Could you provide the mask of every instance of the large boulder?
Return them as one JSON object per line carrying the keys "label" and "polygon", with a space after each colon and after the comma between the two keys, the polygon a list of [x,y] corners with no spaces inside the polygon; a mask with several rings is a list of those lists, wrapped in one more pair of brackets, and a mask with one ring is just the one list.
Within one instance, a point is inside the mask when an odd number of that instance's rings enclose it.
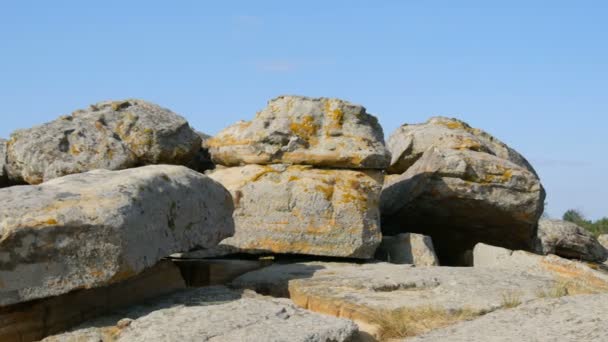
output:
{"label": "large boulder", "polygon": [[264,297],[248,291],[242,293],[222,287],[208,287],[183,291],[138,306],[130,307],[118,311],[112,315],[102,317],[86,323],[70,332],[46,338],[44,342],[77,342],[86,341],[105,342],[118,341],[139,342],[158,341],[173,342],[192,341],[231,342],[235,341],[250,342],[264,341],[269,342],[342,342],[355,341],[358,334],[356,325],[347,320],[316,314],[294,306],[289,300]]}
{"label": "large boulder", "polygon": [[419,234],[409,233],[405,233],[394,236],[383,236],[382,242],[376,251],[375,259],[385,261],[396,264],[412,264],[418,266],[438,266],[439,262],[434,250],[432,240],[430,237]]}
{"label": "large boulder", "polygon": [[603,342],[608,340],[608,294],[601,294],[597,295],[591,295],[544,299],[531,302],[512,309],[493,312],[475,320],[462,322],[456,325],[437,330],[415,338],[404,340],[410,342],[434,342],[438,341],[453,342],[500,342],[523,341],[548,342],[558,341],[563,342]]}
{"label": "large boulder", "polygon": [[467,149],[460,150],[431,147],[410,167],[402,175],[390,175],[386,177],[381,197],[382,227],[383,233],[390,235],[406,232],[414,232],[431,236],[442,264],[456,264],[467,250],[471,250],[477,242],[482,242],[514,249],[533,249],[537,223],[543,211],[545,192],[537,176],[527,168],[488,153],[474,151]]}
{"label": "large boulder", "polygon": [[226,187],[231,193],[235,202],[234,220],[235,224],[235,235],[221,242],[219,249],[235,252],[258,253],[284,253],[361,258],[371,258],[381,239],[380,227],[379,198],[382,181],[382,172],[373,170],[363,171],[316,169],[309,166],[291,166],[280,164],[272,165],[249,165],[241,167],[221,168],[209,173],[209,176]]}
{"label": "large boulder", "polygon": [[313,98],[298,96],[280,96],[269,101],[268,106],[263,110],[250,122],[241,121],[225,129],[216,136],[208,141],[210,152],[215,163],[228,166],[235,166],[247,164],[270,164],[277,163],[310,165],[323,167],[384,169],[388,166],[390,156],[384,145],[383,131],[376,118],[366,112],[365,108],[339,99]]}
{"label": "large boulder", "polygon": [[571,222],[559,220],[541,219],[539,222],[536,252],[542,254],[555,254],[566,258],[579,259],[594,262],[603,262],[608,255],[608,253],[596,238],[587,230]]}
{"label": "large boulder", "polygon": [[12,133],[8,146],[8,167],[9,175],[13,180],[36,184],[65,175],[84,172],[95,169],[105,169],[114,170],[149,164],[188,164],[201,148],[201,139],[182,117],[168,110],[142,100],[130,99],[121,101],[110,101],[97,103],[84,110],[78,110],[70,115],[42,125]]}
{"label": "large boulder", "polygon": [[467,123],[454,118],[434,117],[422,124],[406,124],[401,126],[389,137],[387,145],[391,153],[391,162],[387,172],[394,174],[401,174],[414,164],[431,146],[445,149],[468,150],[486,153],[511,162],[534,173],[533,169],[526,159],[517,152],[487,133],[479,129],[470,127]]}
{"label": "large boulder", "polygon": [[62,294],[73,290],[103,286],[132,277],[164,257],[176,252],[211,247],[235,232],[232,217],[233,206],[231,196],[222,186],[206,176],[181,166],[156,165],[119,171],[98,170],[55,179],[37,186],[16,186],[0,190],[0,306]]}

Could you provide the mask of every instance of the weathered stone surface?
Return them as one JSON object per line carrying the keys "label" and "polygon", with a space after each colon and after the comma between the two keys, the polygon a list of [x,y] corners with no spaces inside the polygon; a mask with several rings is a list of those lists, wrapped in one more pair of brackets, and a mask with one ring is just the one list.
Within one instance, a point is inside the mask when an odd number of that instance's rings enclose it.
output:
{"label": "weathered stone surface", "polygon": [[607,251],[593,235],[585,229],[579,226],[574,223],[560,220],[541,219],[539,222],[536,252],[542,254],[555,254],[567,258],[578,259],[595,262],[603,262],[608,255]]}
{"label": "weathered stone surface", "polygon": [[598,242],[608,250],[608,234],[603,234],[598,237]]}
{"label": "weathered stone surface", "polygon": [[186,287],[179,270],[171,261],[162,261],[138,275],[125,281],[108,286],[73,292],[57,296],[0,308],[0,342],[23,342],[38,341],[47,336],[67,330],[87,320],[116,309],[178,290]]}
{"label": "weathered stone surface", "polygon": [[515,270],[529,274],[549,274],[565,288],[571,294],[591,293],[608,292],[608,272],[602,269],[600,265],[594,264],[590,264],[562,258],[555,255],[542,256],[524,251],[514,251],[499,247],[492,246],[480,243],[476,245],[473,252],[474,264],[474,268],[491,269],[502,269]]}
{"label": "weathered stone surface", "polygon": [[235,236],[222,241],[221,245],[233,252],[260,253],[283,253],[362,258],[371,258],[381,240],[378,204],[382,181],[382,172],[373,170],[363,171],[317,169],[307,166],[289,166],[281,164],[265,165],[255,165],[218,169],[208,175],[223,185],[231,192],[235,202],[234,220],[235,224]]}
{"label": "weathered stone surface", "polygon": [[77,110],[69,116],[63,116],[56,120],[33,128],[17,131],[12,134],[8,146],[8,169],[10,177],[15,180],[35,184],[65,175],[84,172],[95,169],[104,169],[115,170],[150,164],[188,164],[201,148],[201,138],[189,126],[184,118],[168,110],[142,100],[130,99],[129,100],[101,102],[90,106],[87,110]]}
{"label": "weathered stone surface", "polygon": [[176,252],[214,246],[222,239],[233,234],[234,228],[232,217],[233,204],[229,193],[220,185],[206,176],[181,166],[156,165],[119,171],[98,170],[59,178],[37,186],[16,186],[0,190],[0,306],[61,294],[77,289],[99,287],[126,279],[153,265],[161,258]]}
{"label": "weathered stone surface", "polygon": [[440,329],[415,338],[404,340],[411,342],[441,341],[450,342],[500,342],[523,341],[548,342],[552,341],[569,342],[602,342],[608,340],[608,293],[598,295],[587,295],[538,300],[527,303],[512,309],[493,312],[475,320],[463,322],[449,327]]}
{"label": "weathered stone surface", "polygon": [[0,139],[0,187],[4,187],[9,185],[9,181],[7,172],[6,168],[7,160],[6,149],[7,151],[7,141],[3,139]]}
{"label": "weathered stone surface", "polygon": [[388,139],[387,146],[392,156],[388,173],[400,174],[404,172],[416,162],[423,154],[427,150],[432,147],[457,150],[468,150],[486,153],[511,162],[535,174],[534,170],[526,159],[517,152],[484,131],[471,127],[466,123],[457,119],[442,117],[434,117],[422,124],[406,124],[398,128]]}
{"label": "weathered stone surface", "polygon": [[119,341],[140,342],[157,341],[175,342],[190,341],[229,342],[239,341],[246,342],[266,341],[271,342],[317,342],[332,342],[353,341],[357,334],[357,326],[347,320],[312,313],[294,306],[289,300],[264,297],[248,291],[242,293],[221,287],[209,287],[184,291],[137,307],[132,307],[112,315],[88,322],[71,332],[46,338],[44,342]]}
{"label": "weathered stone surface", "polygon": [[383,236],[381,244],[377,250],[375,255],[375,259],[389,262],[395,264],[411,264],[419,266],[438,266],[439,262],[435,253],[431,237],[418,234],[410,233],[406,233],[393,236]]}
{"label": "weathered stone surface", "polygon": [[298,96],[280,96],[269,101],[268,106],[263,110],[250,122],[241,121],[225,129],[209,141],[210,152],[215,163],[228,166],[235,166],[247,164],[270,164],[277,163],[309,165],[338,168],[360,168],[383,169],[388,166],[390,156],[384,145],[383,131],[376,118],[366,113],[365,108],[339,99],[313,98]]}
{"label": "weathered stone surface", "polygon": [[238,288],[252,289],[260,293],[291,298],[296,304],[313,311],[351,319],[361,324],[359,328],[375,336],[374,324],[377,316],[384,312],[398,310],[414,311],[434,308],[448,313],[466,311],[477,314],[493,311],[518,302],[525,302],[545,295],[543,291],[558,285],[564,279],[585,281],[586,291],[593,292],[608,291],[608,280],[597,275],[601,272],[587,273],[575,266],[569,267],[575,262],[555,257],[557,262],[545,261],[546,265],[525,269],[513,267],[494,268],[490,267],[417,267],[384,263],[366,264],[326,263],[316,262],[281,265],[276,264],[244,275],[234,280],[231,285]]}
{"label": "weathered stone surface", "polygon": [[514,249],[533,249],[538,219],[542,213],[545,193],[540,181],[533,172],[509,161],[490,154],[467,150],[457,150],[430,148],[404,174],[387,176],[381,196],[382,228],[384,234],[391,235],[403,232],[414,232],[431,236],[441,263],[448,265],[452,264],[477,243],[482,242]]}

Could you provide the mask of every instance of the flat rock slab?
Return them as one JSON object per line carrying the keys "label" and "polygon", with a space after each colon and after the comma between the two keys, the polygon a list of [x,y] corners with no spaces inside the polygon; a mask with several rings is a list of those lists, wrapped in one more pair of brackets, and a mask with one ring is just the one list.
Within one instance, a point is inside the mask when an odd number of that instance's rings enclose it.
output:
{"label": "flat rock slab", "polygon": [[[276,165],[249,165],[241,167],[219,168],[207,175],[225,186],[231,193],[235,202],[234,220],[235,224],[235,235],[221,242],[216,250],[217,254],[236,253],[281,253],[360,258],[370,258],[381,241],[379,199],[383,176],[380,171],[370,170],[345,170],[317,169],[309,166],[274,164]],[[207,253],[212,255],[213,251]]]}
{"label": "flat rock slab", "polygon": [[99,170],[62,177],[36,186],[17,186],[0,189],[0,307],[35,299],[63,294],[73,290],[103,286],[130,278],[165,257],[177,252],[214,246],[234,232],[232,198],[227,190],[208,177],[182,166],[155,165],[119,171]]}
{"label": "flat rock slab", "polygon": [[146,342],[150,341],[183,342],[189,341],[232,342],[236,341],[251,342],[330,342],[353,341],[357,333],[357,327],[352,321],[312,313],[297,307],[288,300],[265,297],[248,291],[243,292],[230,290],[224,287],[209,287],[180,292],[154,301],[147,304],[129,308],[115,314],[86,323],[71,332],[46,338],[45,342],[101,342],[111,341]]}
{"label": "flat rock slab", "polygon": [[108,101],[95,104],[84,110],[78,110],[68,116],[63,116],[51,122],[39,126],[13,132],[8,143],[8,171],[10,178],[16,181],[36,184],[65,175],[84,172],[95,169],[115,170],[150,164],[175,164],[184,165],[190,163],[201,148],[201,137],[190,127],[185,119],[169,110],[143,100],[129,99],[118,101]]}
{"label": "flat rock slab", "polygon": [[313,98],[298,96],[280,96],[269,101],[268,106],[260,112],[249,122],[241,121],[225,129],[207,142],[213,161],[219,165],[234,166],[249,164],[270,164],[279,163],[308,165],[337,168],[360,168],[383,169],[389,165],[390,156],[384,144],[383,131],[376,118],[366,112],[365,108],[339,99]]}
{"label": "flat rock slab", "polygon": [[598,295],[585,295],[565,297],[554,299],[543,299],[524,304],[513,309],[497,311],[471,321],[462,322],[452,326],[436,330],[424,335],[404,340],[410,342],[505,342],[520,341],[553,342],[557,341],[564,342],[601,342],[608,341],[608,293]]}

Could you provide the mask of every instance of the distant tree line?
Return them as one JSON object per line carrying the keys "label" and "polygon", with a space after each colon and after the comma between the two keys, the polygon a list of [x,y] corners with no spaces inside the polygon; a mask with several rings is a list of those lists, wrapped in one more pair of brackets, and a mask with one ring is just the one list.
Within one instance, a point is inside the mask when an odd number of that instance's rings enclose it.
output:
{"label": "distant tree line", "polygon": [[596,237],[602,234],[608,234],[608,216],[595,221],[589,220],[585,218],[583,214],[579,210],[571,209],[566,211],[563,215],[562,220],[572,222],[586,229],[596,236]]}

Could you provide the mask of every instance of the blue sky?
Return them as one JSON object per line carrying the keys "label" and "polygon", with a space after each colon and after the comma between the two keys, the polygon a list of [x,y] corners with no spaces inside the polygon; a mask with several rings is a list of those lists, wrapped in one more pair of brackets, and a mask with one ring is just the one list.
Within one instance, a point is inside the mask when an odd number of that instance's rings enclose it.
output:
{"label": "blue sky", "polygon": [[185,116],[196,129],[212,134],[240,119],[249,119],[271,98],[281,94],[339,97],[364,105],[381,120],[387,137],[399,124],[421,122],[433,115],[456,116],[493,134],[525,155],[537,169],[547,190],[549,215],[558,217],[568,208],[576,208],[592,218],[608,216],[608,152],[608,1],[406,1],[60,1],[1,0],[0,11],[0,137],[7,137],[13,129],[30,127],[100,100],[136,97],[155,102]]}

